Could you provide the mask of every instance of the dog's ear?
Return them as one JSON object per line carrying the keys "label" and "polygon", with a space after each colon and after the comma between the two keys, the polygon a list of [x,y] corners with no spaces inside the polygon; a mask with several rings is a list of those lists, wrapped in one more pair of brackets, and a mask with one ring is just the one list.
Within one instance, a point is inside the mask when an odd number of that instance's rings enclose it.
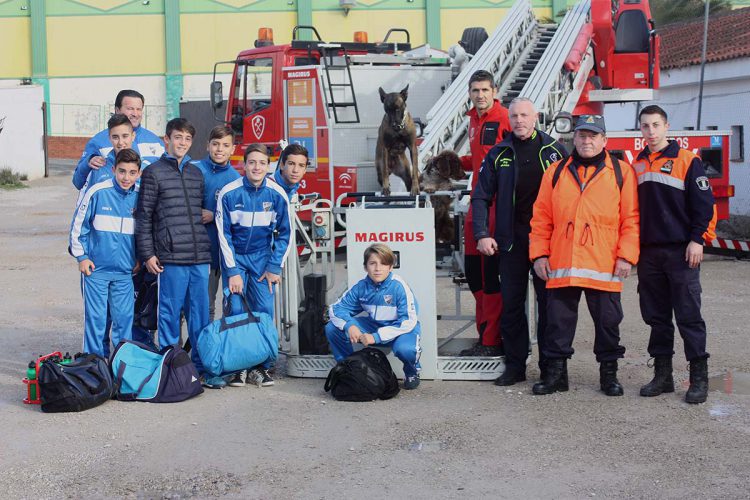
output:
{"label": "dog's ear", "polygon": [[465,171],[463,168],[459,158],[456,158],[455,161],[451,161],[451,177],[456,180],[464,180],[467,176]]}
{"label": "dog's ear", "polygon": [[408,92],[409,84],[407,84],[405,88],[400,91],[400,94],[403,100],[406,101],[408,96]]}
{"label": "dog's ear", "polygon": [[379,87],[379,95],[380,93],[381,102],[385,103],[384,102],[387,94],[386,93],[382,88],[383,87]]}
{"label": "dog's ear", "polygon": [[438,172],[440,176],[446,179],[450,179],[451,173],[451,164],[446,158],[442,158],[437,164]]}

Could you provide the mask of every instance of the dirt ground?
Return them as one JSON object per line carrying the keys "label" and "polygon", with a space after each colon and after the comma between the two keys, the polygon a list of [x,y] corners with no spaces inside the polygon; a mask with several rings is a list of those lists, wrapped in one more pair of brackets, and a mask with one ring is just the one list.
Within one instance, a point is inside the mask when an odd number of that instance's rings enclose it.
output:
{"label": "dirt ground", "polygon": [[81,350],[82,308],[76,264],[66,252],[66,236],[75,198],[68,165],[56,166],[50,178],[32,182],[30,189],[0,193],[3,218],[0,226],[0,412],[3,428],[0,437],[0,498],[8,498],[384,498],[748,498],[750,470],[750,346],[747,333],[750,322],[750,262],[711,258],[702,267],[704,314],[709,329],[710,373],[714,378],[708,403],[692,406],[682,402],[688,376],[679,340],[675,362],[678,392],[650,399],[638,397],[638,388],[650,379],[646,349],[648,333],[638,314],[635,277],[628,280],[623,296],[622,339],[628,350],[619,370],[626,396],[611,399],[598,392],[598,368],[592,355],[593,335],[588,313],[582,308],[575,348],[577,353],[570,363],[570,392],[541,397],[531,395],[531,386],[538,373],[533,359],[528,371],[529,381],[506,389],[487,382],[424,381],[418,391],[402,391],[394,400],[369,403],[338,403],[323,392],[323,380],[286,378],[282,360],[275,387],[210,390],[190,401],[169,405],[111,402],[79,414],[43,414],[38,407],[23,405],[25,365],[40,352]]}

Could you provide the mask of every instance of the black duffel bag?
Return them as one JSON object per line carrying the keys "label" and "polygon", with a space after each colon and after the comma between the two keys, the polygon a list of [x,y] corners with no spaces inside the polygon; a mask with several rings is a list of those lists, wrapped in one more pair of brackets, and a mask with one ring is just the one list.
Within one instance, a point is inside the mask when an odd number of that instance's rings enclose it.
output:
{"label": "black duffel bag", "polygon": [[41,365],[38,377],[42,411],[51,413],[56,412],[77,412],[89,409],[97,406],[112,398],[114,389],[113,379],[106,361],[100,355],[84,353],[77,355],[75,360],[68,364],[63,364],[47,361]]}
{"label": "black duffel bag", "polygon": [[385,354],[379,349],[368,347],[352,354],[339,362],[330,371],[324,386],[326,392],[330,391],[335,399],[345,401],[371,401],[377,399],[390,399],[399,393],[398,381]]}

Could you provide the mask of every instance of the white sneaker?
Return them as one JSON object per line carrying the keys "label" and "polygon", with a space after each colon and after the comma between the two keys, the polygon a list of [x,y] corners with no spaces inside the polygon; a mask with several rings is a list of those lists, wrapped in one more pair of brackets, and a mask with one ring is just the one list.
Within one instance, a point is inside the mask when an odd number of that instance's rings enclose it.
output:
{"label": "white sneaker", "polygon": [[228,383],[229,386],[234,387],[243,387],[246,385],[247,373],[246,369],[236,373],[232,377]]}

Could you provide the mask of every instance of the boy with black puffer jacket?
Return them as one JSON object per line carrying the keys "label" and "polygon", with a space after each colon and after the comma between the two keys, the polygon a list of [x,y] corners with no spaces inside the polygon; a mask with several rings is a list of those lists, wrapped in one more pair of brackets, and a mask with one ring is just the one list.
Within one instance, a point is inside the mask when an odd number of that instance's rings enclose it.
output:
{"label": "boy with black puffer jacket", "polygon": [[83,351],[105,356],[104,342],[108,308],[112,319],[111,340],[115,346],[122,340],[131,338],[134,309],[134,292],[131,274],[136,268],[134,228],[135,222],[133,217],[138,197],[136,182],[140,175],[141,160],[138,154],[129,148],[117,153],[114,177],[93,185],[86,192],[76,210],[70,231],[70,246],[72,255],[77,259],[83,278],[82,282],[84,301],[84,332]]}

